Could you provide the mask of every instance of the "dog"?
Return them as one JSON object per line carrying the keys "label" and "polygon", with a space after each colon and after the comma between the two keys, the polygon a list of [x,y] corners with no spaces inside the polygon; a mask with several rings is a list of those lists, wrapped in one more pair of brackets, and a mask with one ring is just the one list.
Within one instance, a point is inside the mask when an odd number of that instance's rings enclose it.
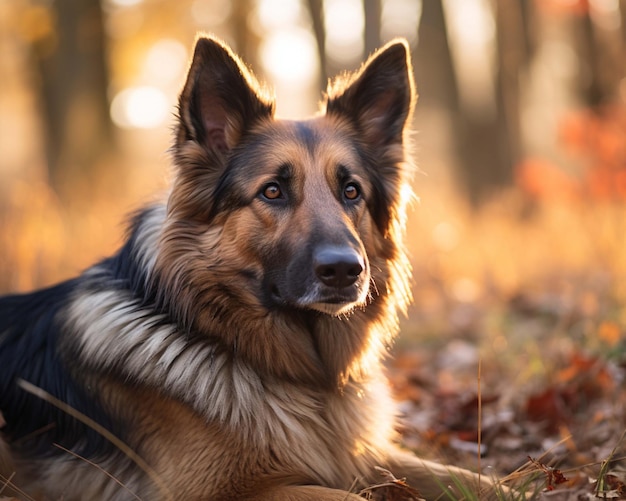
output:
{"label": "dog", "polygon": [[[329,86],[319,114],[301,121],[276,119],[273,100],[238,57],[219,39],[200,35],[180,98],[172,152],[176,173],[166,201],[145,208],[133,217],[127,239],[117,254],[88,269],[77,278],[32,293],[4,297],[0,302],[0,408],[4,421],[0,459],[3,481],[15,487],[15,495],[54,500],[334,500],[363,499],[354,492],[378,480],[378,465],[405,479],[429,500],[446,492],[462,497],[457,485],[478,486],[477,474],[420,459],[396,446],[396,413],[381,362],[398,330],[398,318],[410,302],[410,267],[404,245],[405,221],[413,168],[409,152],[409,131],[416,95],[408,45],[404,40],[393,40],[369,58],[358,71],[338,77]],[[480,484],[493,498],[497,486],[485,477]]]}

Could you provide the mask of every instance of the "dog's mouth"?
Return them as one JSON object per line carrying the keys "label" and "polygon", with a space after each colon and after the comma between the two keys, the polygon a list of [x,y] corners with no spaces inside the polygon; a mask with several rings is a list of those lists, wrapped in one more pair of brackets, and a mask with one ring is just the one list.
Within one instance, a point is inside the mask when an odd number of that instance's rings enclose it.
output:
{"label": "dog's mouth", "polygon": [[271,299],[274,304],[284,307],[292,307],[304,310],[311,310],[335,316],[347,313],[364,304],[366,300],[367,295],[356,285],[342,289],[318,287],[299,297],[291,297],[287,294],[282,294],[278,284],[272,284],[269,289]]}
{"label": "dog's mouth", "polygon": [[348,298],[342,295],[330,296],[311,304],[307,305],[308,309],[315,310],[325,314],[335,316],[348,314],[363,304],[363,301],[353,299],[352,297]]}

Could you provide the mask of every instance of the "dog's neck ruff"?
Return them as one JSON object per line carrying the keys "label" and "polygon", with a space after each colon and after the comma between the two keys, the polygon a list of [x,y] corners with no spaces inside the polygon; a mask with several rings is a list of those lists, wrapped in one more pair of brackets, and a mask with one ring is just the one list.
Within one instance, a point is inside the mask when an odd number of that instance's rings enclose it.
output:
{"label": "dog's neck ruff", "polygon": [[[212,339],[190,339],[165,318],[140,305],[130,292],[104,290],[83,293],[74,300],[70,312],[70,326],[77,335],[76,353],[80,353],[82,364],[98,372],[123,374],[130,382],[145,385],[188,405],[210,422],[219,422],[237,433],[249,433],[241,438],[266,448],[281,443],[277,449],[290,450],[303,461],[302,467],[325,481],[334,481],[338,473],[329,461],[327,472],[321,464],[306,464],[307,457],[328,457],[338,453],[334,436],[352,437],[352,448],[362,456],[364,465],[371,460],[372,451],[381,450],[380,445],[362,441],[364,437],[374,437],[382,443],[393,434],[394,407],[391,401],[380,402],[388,396],[381,377],[372,378],[367,383],[348,381],[340,392],[320,392],[302,385],[262,378],[246,363],[238,359]],[[378,415],[353,415],[358,408],[357,401],[374,398],[378,400],[369,407],[379,409]],[[312,456],[310,448],[320,448],[319,453]],[[353,421],[345,422],[346,411]]]}

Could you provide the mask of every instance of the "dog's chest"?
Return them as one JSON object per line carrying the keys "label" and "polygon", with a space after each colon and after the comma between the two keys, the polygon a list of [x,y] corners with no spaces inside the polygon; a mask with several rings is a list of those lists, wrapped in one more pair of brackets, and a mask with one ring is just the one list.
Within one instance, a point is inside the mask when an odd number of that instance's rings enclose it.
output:
{"label": "dog's chest", "polygon": [[[132,395],[134,403],[127,411],[133,415],[129,439],[132,447],[152,465],[158,478],[170,489],[190,496],[199,494],[209,499],[218,499],[218,493],[234,500],[243,493],[254,489],[257,481],[263,484],[284,478],[297,479],[298,483],[310,483],[348,489],[355,479],[370,474],[377,463],[375,451],[387,434],[364,417],[377,413],[369,406],[367,394],[358,394],[352,387],[347,393],[324,396],[286,385],[256,385],[237,388],[240,393],[220,403],[231,409],[223,409],[223,415],[229,415],[231,420],[208,419],[181,402],[151,391]],[[115,387],[116,396],[129,391],[126,387]],[[129,393],[123,401],[131,401]],[[147,478],[146,485],[153,485]]]}
{"label": "dog's chest", "polygon": [[251,401],[257,400],[258,406],[248,409],[249,415],[242,418],[243,427],[237,427],[241,433],[251,432],[245,439],[258,444],[258,449],[277,461],[286,473],[303,475],[313,481],[328,485],[345,488],[356,478],[370,473],[384,447],[393,433],[393,406],[387,400],[387,390],[384,382],[372,381],[367,384],[352,384],[339,391],[322,392],[281,383],[264,385]]}

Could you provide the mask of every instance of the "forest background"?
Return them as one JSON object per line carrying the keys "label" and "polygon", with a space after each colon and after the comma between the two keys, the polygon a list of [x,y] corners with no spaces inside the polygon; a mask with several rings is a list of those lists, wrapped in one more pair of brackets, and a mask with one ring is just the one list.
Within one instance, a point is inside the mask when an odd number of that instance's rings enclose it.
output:
{"label": "forest background", "polygon": [[[276,92],[280,116],[297,117],[314,113],[328,77],[357,66],[374,49],[395,36],[407,37],[412,47],[419,98],[414,127],[418,172],[414,185],[419,201],[410,214],[408,235],[414,275],[414,300],[388,368],[404,414],[403,442],[425,455],[503,475],[524,466],[540,474],[542,486],[554,485],[553,465],[568,477],[556,490],[563,500],[600,489],[617,498],[626,497],[620,463],[626,419],[624,381],[626,366],[626,0],[169,0],[0,0],[0,292],[21,292],[67,278],[114,251],[123,240],[125,215],[163,193],[171,172],[168,150],[176,103],[197,31],[213,33],[227,41]],[[601,476],[605,484],[588,483]]]}

